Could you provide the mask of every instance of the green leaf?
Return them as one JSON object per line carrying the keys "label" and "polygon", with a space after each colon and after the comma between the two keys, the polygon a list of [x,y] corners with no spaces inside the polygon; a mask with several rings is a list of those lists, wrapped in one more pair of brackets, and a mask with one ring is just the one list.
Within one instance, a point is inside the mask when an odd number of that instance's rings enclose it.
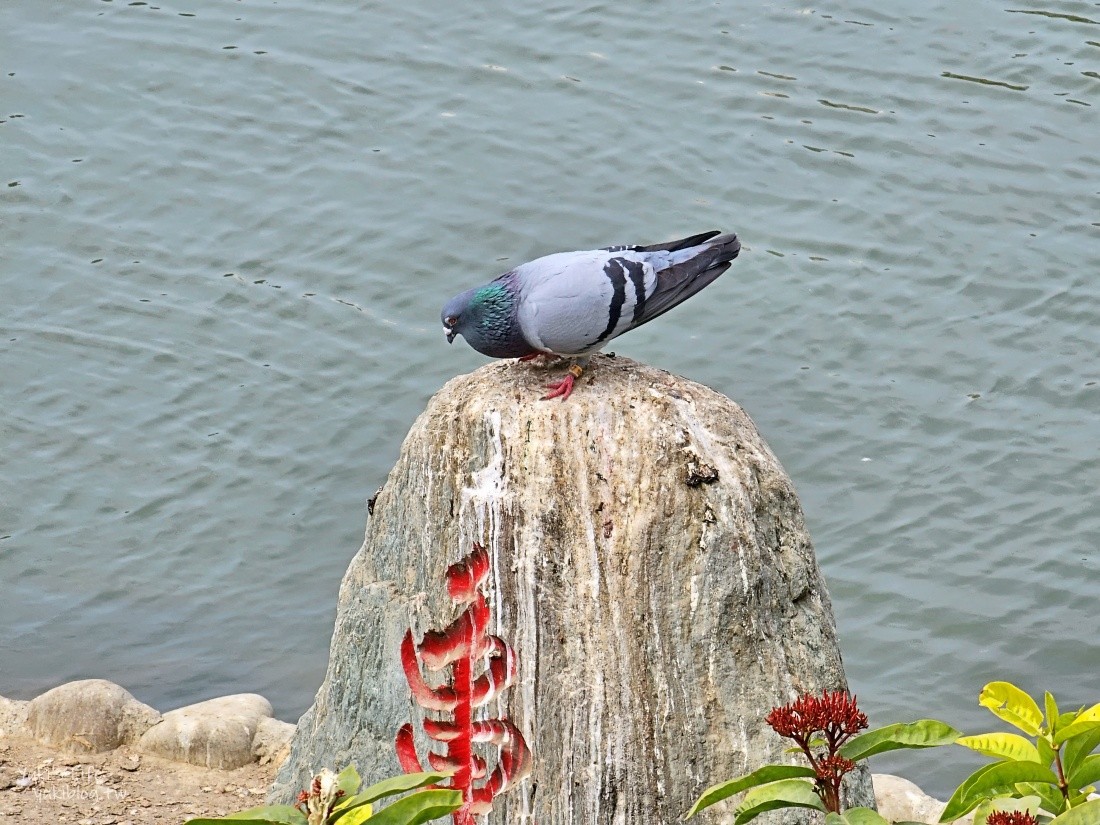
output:
{"label": "green leaf", "polygon": [[1047,724],[1048,731],[1051,735],[1056,732],[1059,720],[1059,712],[1057,704],[1053,696],[1049,691],[1044,691],[1044,700]]}
{"label": "green leaf", "polygon": [[1015,785],[1015,796],[1033,795],[1040,798],[1042,809],[1055,816],[1066,808],[1066,800],[1058,787],[1047,783],[1027,782],[1020,782]]}
{"label": "green leaf", "polygon": [[960,737],[956,740],[957,744],[961,745],[984,755],[1001,759],[1042,763],[1039,751],[1031,741],[1017,734],[996,732],[987,734]]}
{"label": "green leaf", "polygon": [[714,785],[706,789],[688,812],[687,817],[693,816],[700,811],[733,795],[748,789],[779,780],[797,777],[814,777],[815,771],[807,766],[785,765],[766,765],[747,775]]}
{"label": "green leaf", "polygon": [[1055,743],[1060,744],[1072,737],[1091,730],[1100,724],[1100,702],[1090,708],[1083,710],[1077,714],[1073,722],[1067,726],[1061,727],[1055,737]]}
{"label": "green leaf", "polygon": [[822,802],[815,792],[812,783],[802,779],[784,779],[750,790],[736,810],[735,825],[743,825],[762,813],[772,810],[791,807],[809,808],[821,811],[825,810]]}
{"label": "green leaf", "polygon": [[361,825],[374,817],[372,807],[368,802],[345,810],[340,812],[335,812],[331,814],[327,821],[327,825]]}
{"label": "green leaf", "polygon": [[376,813],[369,821],[370,825],[417,825],[447,815],[460,808],[463,802],[461,791],[453,790],[434,789],[418,791],[395,801]]}
{"label": "green leaf", "polygon": [[1036,741],[1037,748],[1040,758],[1039,763],[1049,766],[1053,763],[1055,756],[1055,751],[1044,737],[1039,737]]}
{"label": "green leaf", "polygon": [[1079,767],[1071,774],[1067,778],[1068,785],[1071,790],[1076,790],[1100,781],[1100,754],[1094,754],[1084,759]]}
{"label": "green leaf", "polygon": [[830,813],[826,815],[825,825],[891,825],[888,821],[875,811],[864,807],[849,808],[841,813]]}
{"label": "green leaf", "polygon": [[362,806],[367,805],[372,801],[364,794],[359,794],[349,797],[343,797],[331,808],[330,817],[343,813]]}
{"label": "green leaf", "polygon": [[1100,725],[1073,736],[1066,740],[1063,745],[1063,769],[1068,774],[1074,772],[1080,764],[1100,743]]}
{"label": "green leaf", "polygon": [[880,753],[900,749],[933,747],[953,743],[962,733],[943,722],[932,720],[920,720],[909,723],[898,723],[866,732],[851,739],[838,749],[839,754],[853,761],[857,761]]}
{"label": "green leaf", "polygon": [[353,796],[358,792],[361,782],[360,777],[354,765],[349,763],[337,776],[337,789],[344,792],[346,796]]}
{"label": "green leaf", "polygon": [[453,775],[452,771],[444,772],[426,772],[403,774],[395,776],[372,785],[361,792],[358,796],[366,797],[365,801],[370,802],[389,796],[401,793],[439,782]]}
{"label": "green leaf", "polygon": [[952,822],[972,810],[984,799],[999,795],[1019,782],[1044,782],[1057,785],[1058,779],[1048,767],[1032,762],[999,762],[982,767],[965,780],[951,796],[940,818],[940,822]]}
{"label": "green leaf", "polygon": [[1076,807],[1086,801],[1095,790],[1095,786],[1093,785],[1088,786],[1080,792],[1071,793],[1067,801],[1067,808]]}
{"label": "green leaf", "polygon": [[307,825],[307,817],[297,809],[287,805],[275,805],[258,807],[215,818],[199,818],[188,820],[184,825],[213,825],[213,823],[238,822],[248,822],[254,825],[258,823],[268,823],[272,825]]}
{"label": "green leaf", "polygon": [[1100,721],[1089,721],[1085,722],[1077,721],[1059,730],[1058,734],[1054,737],[1056,745],[1061,744],[1076,736],[1094,731],[1100,727]]}
{"label": "green leaf", "polygon": [[1050,825],[1094,825],[1100,821],[1100,800],[1091,800],[1064,812],[1051,821]]}
{"label": "green leaf", "polygon": [[999,681],[987,684],[980,693],[979,702],[1000,718],[1030,735],[1037,736],[1043,721],[1043,715],[1036,702],[1025,692],[1008,682]]}

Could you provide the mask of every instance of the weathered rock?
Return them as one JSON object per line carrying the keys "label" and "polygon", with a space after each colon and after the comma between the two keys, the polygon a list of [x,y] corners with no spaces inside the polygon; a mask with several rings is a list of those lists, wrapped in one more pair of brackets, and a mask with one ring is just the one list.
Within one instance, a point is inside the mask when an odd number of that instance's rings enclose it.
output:
{"label": "weathered rock", "polygon": [[[343,579],[327,675],[312,707],[303,718],[270,798],[287,802],[315,769],[355,763],[369,781],[398,772],[392,742],[399,724],[420,712],[412,707],[399,663],[399,641],[411,622],[418,635],[452,616],[443,586],[443,570],[478,540],[491,551],[495,631],[515,647],[520,657],[520,679],[504,696],[506,714],[519,726],[535,754],[533,778],[499,799],[490,821],[557,823],[676,823],[706,786],[768,762],[792,759],[762,719],[769,709],[804,692],[846,687],[831,608],[792,484],[742,408],[709,388],[633,362],[599,356],[568,402],[539,402],[544,381],[561,373],[498,362],[447,383],[414,424],[373,510],[364,543]],[[866,773],[857,778],[851,804],[874,804]],[[806,822],[807,812],[790,812],[770,821]]]}
{"label": "weathered rock", "polygon": [[263,718],[258,724],[252,747],[252,757],[260,764],[274,763],[279,764],[289,755],[291,742],[295,729],[295,725],[272,718]]}
{"label": "weathered rock", "polygon": [[938,823],[939,818],[946,806],[945,802],[940,801],[928,795],[914,783],[901,777],[887,774],[873,774],[872,779],[878,811],[889,821],[907,821],[929,823]]}
{"label": "weathered rock", "polygon": [[13,700],[0,696],[0,737],[14,735],[22,732],[25,724],[29,707],[29,701]]}
{"label": "weathered rock", "polygon": [[137,743],[140,750],[164,758],[212,768],[229,769],[240,767],[253,761],[253,741],[262,720],[272,715],[272,707],[265,698],[256,694],[240,694],[216,698],[174,710],[164,714],[162,721],[147,731]]}
{"label": "weathered rock", "polygon": [[160,714],[154,709],[138,701],[122,687],[106,680],[91,679],[67,683],[52,689],[30,701],[27,709],[26,728],[35,739],[47,745],[75,752],[102,752],[136,741],[145,731],[160,720]]}

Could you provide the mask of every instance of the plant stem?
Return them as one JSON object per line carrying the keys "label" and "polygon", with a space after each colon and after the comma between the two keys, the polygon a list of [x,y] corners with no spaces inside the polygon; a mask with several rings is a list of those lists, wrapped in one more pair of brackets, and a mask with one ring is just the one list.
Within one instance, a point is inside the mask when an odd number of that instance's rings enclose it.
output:
{"label": "plant stem", "polygon": [[1057,771],[1058,781],[1058,786],[1065,800],[1068,802],[1070,794],[1067,780],[1065,776],[1061,758],[1061,745],[1054,747],[1055,764]]}

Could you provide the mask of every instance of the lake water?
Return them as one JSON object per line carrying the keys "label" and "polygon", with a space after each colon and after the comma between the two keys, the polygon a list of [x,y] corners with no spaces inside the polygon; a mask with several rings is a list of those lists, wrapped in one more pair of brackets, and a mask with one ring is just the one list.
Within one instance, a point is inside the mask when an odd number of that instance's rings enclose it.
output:
{"label": "lake water", "polygon": [[[324,673],[339,580],[363,536],[366,498],[381,484],[413,419],[443,381],[486,360],[442,335],[437,312],[448,296],[542,253],[616,243],[655,242],[714,228],[739,232],[746,251],[703,297],[616,342],[614,350],[711,385],[745,406],[796,482],[834,602],[850,681],[875,724],[936,715],[975,733],[993,720],[975,701],[983,682],[1006,678],[1075,706],[1100,700],[1100,3],[1046,0],[795,5],[765,3],[373,4],[328,0],[135,2],[4,0],[0,19],[0,694],[24,699],[71,678],[108,677],[161,710],[230,692],[260,691],[291,721],[308,707]],[[960,753],[876,761],[945,794],[978,761]]]}

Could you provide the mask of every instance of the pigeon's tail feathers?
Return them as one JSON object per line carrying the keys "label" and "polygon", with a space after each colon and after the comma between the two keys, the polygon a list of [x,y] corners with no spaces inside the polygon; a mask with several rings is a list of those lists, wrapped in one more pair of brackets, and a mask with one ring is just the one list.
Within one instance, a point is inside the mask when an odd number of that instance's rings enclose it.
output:
{"label": "pigeon's tail feathers", "polygon": [[674,241],[649,245],[619,245],[602,248],[602,251],[613,252],[621,252],[625,251],[647,253],[670,253],[692,248],[700,245],[711,238],[720,234],[719,230],[714,230]]}
{"label": "pigeon's tail feathers", "polygon": [[[673,308],[710,284],[729,268],[741,249],[740,241],[734,233],[720,235],[716,232],[711,232],[665,246],[660,251],[666,251],[668,266],[656,272],[657,284],[652,294],[647,297],[642,315],[633,326],[638,326],[651,320]],[[701,237],[704,242],[686,246],[680,245]]]}
{"label": "pigeon's tail feathers", "polygon": [[636,247],[637,251],[648,252],[676,252],[682,250],[689,249],[698,246],[720,234],[720,230],[713,230],[708,232],[703,233],[675,241],[644,246]]}

